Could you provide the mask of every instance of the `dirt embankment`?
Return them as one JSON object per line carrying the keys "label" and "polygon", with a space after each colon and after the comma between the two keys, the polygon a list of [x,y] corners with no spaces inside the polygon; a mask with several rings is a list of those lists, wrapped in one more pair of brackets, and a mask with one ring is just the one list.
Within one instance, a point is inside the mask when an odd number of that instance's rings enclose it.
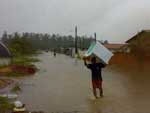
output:
{"label": "dirt embankment", "polygon": [[0,68],[0,73],[1,75],[5,75],[5,74],[14,72],[17,73],[21,73],[27,75],[31,75],[35,73],[36,71],[36,67],[32,66],[28,66],[18,65],[11,65],[6,67]]}
{"label": "dirt embankment", "polygon": [[26,75],[30,75],[35,74],[36,70],[36,67],[34,66],[30,66],[16,65],[11,65],[10,67],[13,73],[14,72],[18,73],[18,72]]}
{"label": "dirt embankment", "polygon": [[0,81],[0,89],[2,89],[8,86],[14,82],[13,80],[4,78],[1,78]]}
{"label": "dirt embankment", "polygon": [[36,70],[37,69],[33,66],[29,66],[15,65],[11,65],[6,67],[0,68],[0,77],[1,75],[0,82],[0,89],[2,89],[8,86],[13,83],[13,80],[11,79],[3,78],[5,77],[9,77],[7,76],[13,77],[17,77],[22,76],[31,75],[35,74]]}

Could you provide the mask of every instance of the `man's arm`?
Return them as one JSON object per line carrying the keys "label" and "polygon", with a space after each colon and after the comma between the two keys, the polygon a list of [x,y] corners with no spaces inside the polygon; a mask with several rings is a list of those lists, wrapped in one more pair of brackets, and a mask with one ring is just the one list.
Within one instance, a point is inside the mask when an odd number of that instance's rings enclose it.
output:
{"label": "man's arm", "polygon": [[84,65],[87,66],[86,60],[84,60]]}
{"label": "man's arm", "polygon": [[105,68],[106,66],[107,65],[103,63],[99,63],[99,64],[101,68]]}
{"label": "man's arm", "polygon": [[84,65],[88,68],[90,69],[91,65],[90,67],[90,64],[87,64],[86,60],[84,60]]}

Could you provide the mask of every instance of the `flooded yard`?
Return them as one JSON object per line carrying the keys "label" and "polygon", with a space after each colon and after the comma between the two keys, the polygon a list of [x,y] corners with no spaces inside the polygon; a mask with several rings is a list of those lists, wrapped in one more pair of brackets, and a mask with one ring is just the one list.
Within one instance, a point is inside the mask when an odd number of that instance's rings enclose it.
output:
{"label": "flooded yard", "polygon": [[125,69],[118,66],[109,66],[103,70],[104,88],[104,98],[101,98],[95,101],[91,100],[92,95],[91,78],[91,74],[89,70],[84,66],[83,61],[76,61],[76,60],[64,55],[57,55],[55,58],[52,53],[45,53],[38,56],[41,61],[35,64],[40,70],[33,76],[24,78],[21,80],[22,86],[22,92],[19,96],[19,100],[26,104],[26,107],[30,110],[34,111],[41,110],[47,113],[67,112],[96,113],[149,113],[150,111],[149,104],[150,106],[150,97],[149,99],[150,92],[149,88],[150,84],[150,73],[147,71],[142,71],[141,67],[134,69],[134,67],[131,69]]}

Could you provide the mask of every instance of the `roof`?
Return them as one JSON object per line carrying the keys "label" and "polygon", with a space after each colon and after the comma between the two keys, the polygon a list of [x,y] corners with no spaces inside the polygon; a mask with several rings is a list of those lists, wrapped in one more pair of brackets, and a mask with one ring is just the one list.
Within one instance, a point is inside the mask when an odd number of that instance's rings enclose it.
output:
{"label": "roof", "polygon": [[142,31],[138,33],[134,36],[126,41],[126,43],[128,43],[135,39],[140,35],[144,33],[150,33],[150,30],[142,30]]}
{"label": "roof", "polygon": [[8,48],[0,41],[0,57],[10,57],[11,55],[11,54]]}
{"label": "roof", "polygon": [[110,44],[104,44],[105,47],[109,49],[118,49],[127,44],[112,44],[108,43]]}

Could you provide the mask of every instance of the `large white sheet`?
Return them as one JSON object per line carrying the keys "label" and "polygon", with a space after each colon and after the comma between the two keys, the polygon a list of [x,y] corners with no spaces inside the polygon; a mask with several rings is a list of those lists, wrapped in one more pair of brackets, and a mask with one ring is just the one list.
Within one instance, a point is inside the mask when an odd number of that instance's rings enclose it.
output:
{"label": "large white sheet", "polygon": [[110,51],[100,43],[97,41],[96,43],[92,43],[91,45],[85,54],[85,58],[86,57],[94,55],[98,57],[100,59],[105,63],[108,64],[110,59],[113,55],[114,54]]}

